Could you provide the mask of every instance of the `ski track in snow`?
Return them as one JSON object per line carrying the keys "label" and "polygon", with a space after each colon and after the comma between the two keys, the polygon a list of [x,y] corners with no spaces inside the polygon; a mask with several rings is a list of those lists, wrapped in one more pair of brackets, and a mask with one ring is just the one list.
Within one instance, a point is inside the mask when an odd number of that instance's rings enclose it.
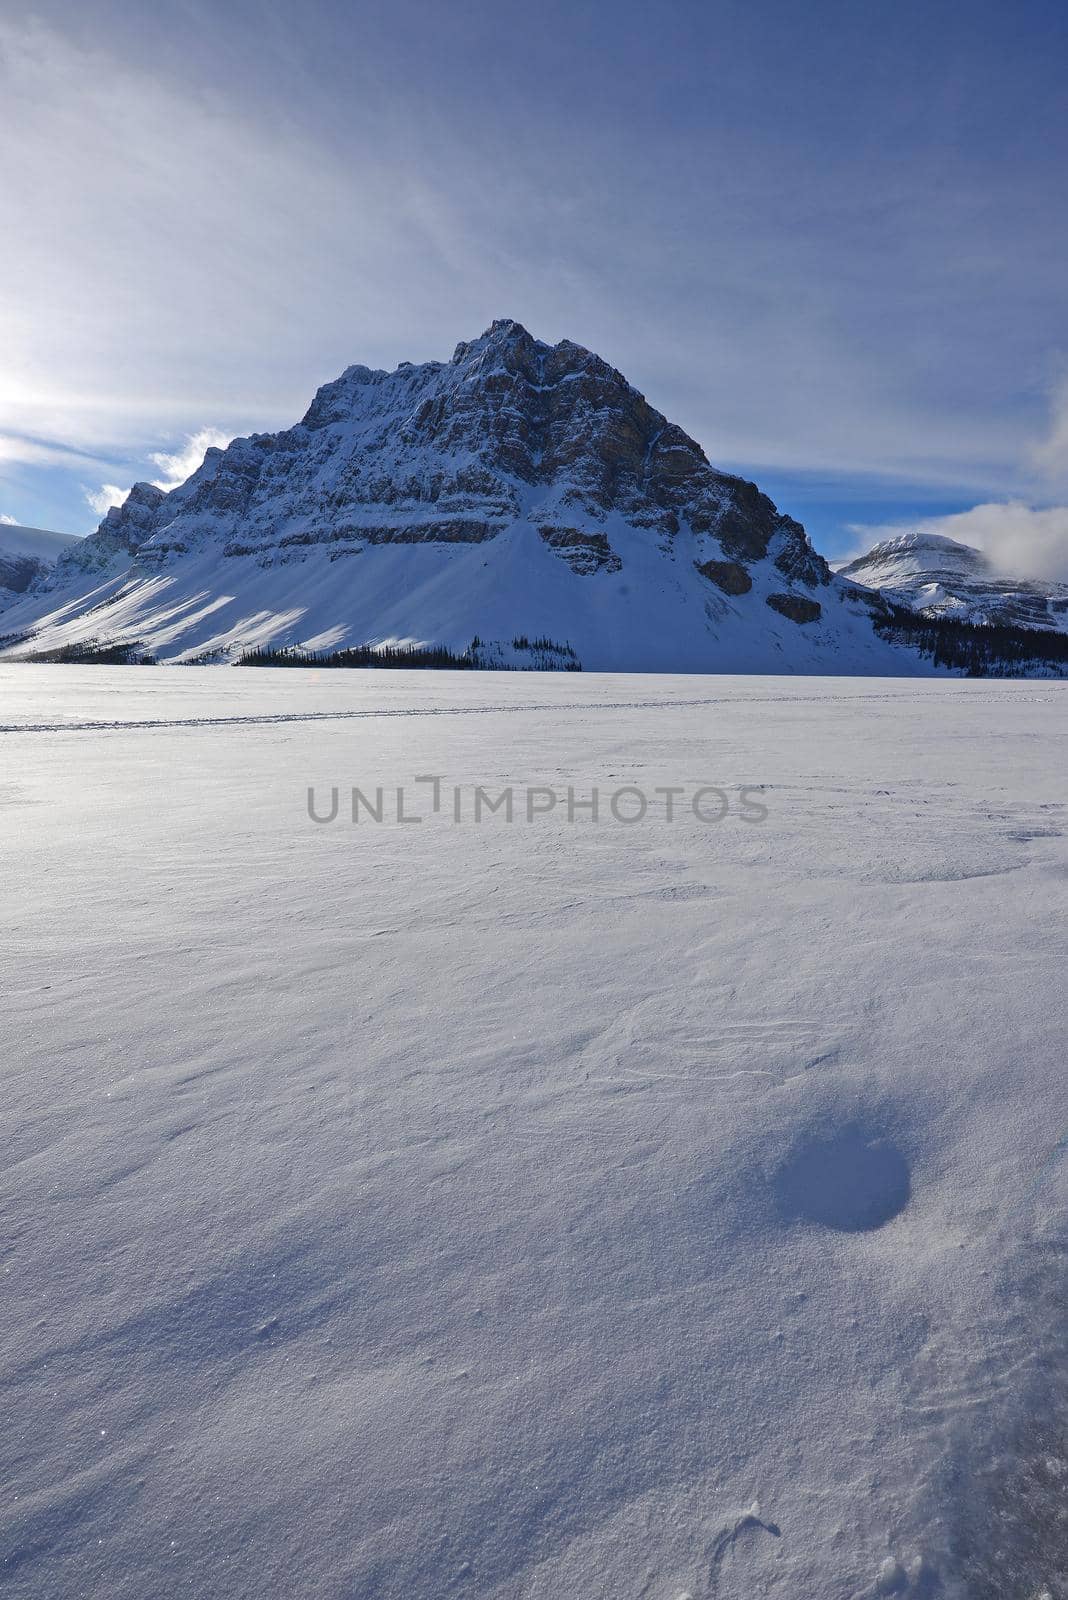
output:
{"label": "ski track in snow", "polygon": [[[655,699],[620,701],[539,702],[458,706],[418,706],[203,717],[55,721],[0,724],[0,734],[125,731],[267,725],[306,722],[323,722],[405,717],[492,715],[548,712],[559,713],[690,709],[727,705],[782,705],[786,697],[736,695],[728,697],[706,696],[688,699]],[[895,694],[811,695],[789,695],[789,704],[847,704],[898,700],[901,691]],[[998,696],[995,692],[989,699],[1010,699],[1014,702],[1050,703],[1053,696],[1037,694]],[[915,699],[923,698],[922,691],[916,691]]]}

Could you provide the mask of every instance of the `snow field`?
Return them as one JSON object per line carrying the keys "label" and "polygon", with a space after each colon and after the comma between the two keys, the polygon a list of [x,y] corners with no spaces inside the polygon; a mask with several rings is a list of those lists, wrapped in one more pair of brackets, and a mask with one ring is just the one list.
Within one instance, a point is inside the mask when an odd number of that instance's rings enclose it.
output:
{"label": "snow field", "polygon": [[[1059,1445],[1043,1418],[1063,1402],[1064,1134],[1065,689],[1062,684],[277,672],[0,667],[0,757],[0,893],[5,933],[2,1310],[3,1577],[12,1596],[438,1597],[825,1597],[1007,1594],[998,1496],[1037,1484]],[[704,825],[687,811],[627,828],[551,814],[532,823],[312,824],[308,786],[397,784],[433,771],[465,784],[764,786],[767,822]],[[1050,1517],[1016,1518],[1014,1579],[1060,1591]]]}

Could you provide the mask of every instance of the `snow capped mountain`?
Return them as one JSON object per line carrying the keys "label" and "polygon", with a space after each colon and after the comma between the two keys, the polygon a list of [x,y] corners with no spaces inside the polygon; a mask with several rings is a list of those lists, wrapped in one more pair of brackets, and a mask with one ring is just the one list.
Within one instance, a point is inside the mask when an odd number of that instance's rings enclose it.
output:
{"label": "snow capped mountain", "polygon": [[507,319],[457,349],[450,362],[404,363],[392,373],[354,366],[320,389],[299,425],[209,450],[201,468],[170,494],[142,483],[4,617],[5,654],[23,656],[86,642],[138,644],[160,660],[234,659],[253,647],[297,645],[316,650],[391,644],[443,645],[465,651],[477,636],[481,664],[531,665],[531,652],[515,640],[545,638],[570,647],[587,670],[910,672],[926,670],[915,655],[883,640],[872,626],[873,597],[834,576],[799,526],[751,483],[712,468],[697,443],[658,412],[603,359],[567,340],[550,347]]}
{"label": "snow capped mountain", "polygon": [[940,616],[980,624],[1005,624],[1017,627],[1068,632],[1068,585],[1009,578],[999,574],[983,552],[943,536],[915,531],[877,544],[866,554],[837,569],[841,577],[880,591],[886,598],[929,616]]}
{"label": "snow capped mountain", "polygon": [[44,579],[64,552],[80,542],[75,536],[9,523],[0,523],[0,611],[35,584]]}

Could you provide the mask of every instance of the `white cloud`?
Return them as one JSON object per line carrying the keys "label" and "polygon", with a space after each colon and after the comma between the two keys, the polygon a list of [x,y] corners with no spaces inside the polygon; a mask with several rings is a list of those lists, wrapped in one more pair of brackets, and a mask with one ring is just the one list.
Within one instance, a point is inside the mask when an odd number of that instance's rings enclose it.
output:
{"label": "white cloud", "polygon": [[84,492],[86,501],[90,507],[99,517],[103,517],[111,507],[121,505],[125,500],[130,492],[129,487],[125,488],[110,484],[105,484],[95,491],[87,489]]}
{"label": "white cloud", "polygon": [[[375,127],[371,107],[343,154],[263,111],[161,74],[48,28],[0,19],[0,131],[5,157],[5,228],[19,246],[0,255],[0,426],[125,457],[145,453],[153,437],[196,426],[207,409],[233,432],[291,425],[318,387],[355,359],[378,361],[386,338],[412,344],[398,353],[418,359],[448,353],[457,338],[481,329],[501,307],[486,286],[490,246],[479,248],[444,201],[444,215],[426,215],[423,194]],[[456,297],[450,315],[442,316],[441,294]],[[78,240],[78,249],[56,249],[56,240]]]}
{"label": "white cloud", "polygon": [[[161,473],[161,477],[151,480],[159,488],[167,492],[179,486],[201,465],[209,448],[224,448],[232,441],[230,436],[211,426],[206,426],[186,436],[186,444],[174,452],[151,452],[148,458]],[[106,482],[95,491],[86,487],[83,491],[85,500],[97,516],[103,517],[111,507],[122,505],[131,489]]]}
{"label": "white cloud", "polygon": [[[502,314],[520,317],[540,338],[572,337],[598,350],[706,447],[712,461],[762,479],[771,469],[941,486],[964,500],[1065,498],[1041,469],[1060,449],[1058,430],[1037,449],[1031,382],[1064,338],[1059,211],[976,165],[962,184],[926,157],[909,167],[895,148],[837,141],[815,162],[812,144],[735,114],[742,90],[730,86],[705,131],[649,113],[653,96],[621,123],[608,100],[569,94],[584,54],[564,51],[558,116],[539,91],[447,69],[423,36],[414,48],[404,18],[371,29],[358,80],[337,93],[334,29],[269,6],[274,24],[249,36],[242,10],[187,0],[189,27],[175,31],[143,7],[136,30],[94,25],[104,0],[43,0],[31,9],[54,25],[0,17],[0,138],[3,142],[5,249],[0,255],[0,427],[91,449],[105,459],[90,478],[129,481],[130,463],[209,417],[233,434],[292,425],[318,386],[356,360],[373,366],[442,356]],[[440,33],[447,61],[470,68],[453,21]]]}
{"label": "white cloud", "polygon": [[[850,174],[827,162],[813,193],[746,140],[724,137],[700,159],[669,130],[651,139],[576,108],[573,119],[546,118],[538,97],[509,96],[487,114],[436,70],[399,93],[371,56],[360,91],[322,106],[309,92],[305,29],[293,34],[302,68],[281,102],[250,47],[232,93],[182,60],[183,40],[169,36],[157,62],[141,29],[134,50],[111,30],[0,20],[0,135],[4,143],[6,251],[0,257],[0,424],[87,446],[123,463],[208,415],[233,433],[291,425],[316,389],[354,360],[376,365],[444,356],[499,315],[516,315],[542,338],[574,337],[600,351],[727,466],[869,473],[969,489],[974,499],[1001,491],[1037,495],[1027,454],[1030,423],[1006,389],[1003,371],[1029,357],[1002,310],[1023,300],[998,278],[999,316],[960,291],[961,248],[952,196],[910,180],[893,212],[862,204],[848,249],[824,221],[851,204]],[[408,41],[398,33],[393,43],[407,65]]]}
{"label": "white cloud", "polygon": [[853,556],[865,553],[876,543],[908,533],[936,534],[982,550],[1001,574],[1013,577],[1068,581],[1068,506],[1035,508],[1022,501],[984,503],[959,513],[916,521],[881,524],[848,524],[849,530],[859,541]]}
{"label": "white cloud", "polygon": [[1052,412],[1050,428],[1046,438],[1031,451],[1032,458],[1041,471],[1054,480],[1068,480],[1068,376],[1055,385],[1052,395]]}
{"label": "white cloud", "polygon": [[18,526],[16,519],[10,515],[4,514],[0,514],[0,524],[12,526]]}
{"label": "white cloud", "polygon": [[152,452],[150,459],[162,472],[162,478],[152,480],[157,487],[169,491],[185,482],[201,465],[209,448],[225,448],[231,441],[231,436],[209,425],[187,436],[185,447],[174,453]]}
{"label": "white cloud", "polygon": [[66,445],[35,438],[28,438],[16,432],[0,433],[0,464],[40,466],[67,466],[84,467],[87,461],[93,459],[85,452]]}

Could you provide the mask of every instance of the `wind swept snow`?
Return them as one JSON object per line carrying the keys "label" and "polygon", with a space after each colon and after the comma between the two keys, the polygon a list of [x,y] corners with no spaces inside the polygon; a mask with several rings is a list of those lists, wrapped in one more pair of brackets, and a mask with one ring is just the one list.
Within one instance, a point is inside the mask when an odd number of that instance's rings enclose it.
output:
{"label": "wind swept snow", "polygon": [[[760,678],[524,677],[1,666],[0,878],[5,934],[2,1317],[4,1517],[0,1572],[14,1600],[178,1595],[333,1600],[682,1599],[1061,1596],[1068,1581],[1056,1486],[1068,1470],[1068,1365],[1063,1354],[1068,1102],[1063,1068],[1066,844],[1063,683]],[[517,806],[473,819],[472,794],[512,786]],[[617,821],[608,799],[626,789],[647,799],[640,822]],[[382,823],[348,805],[352,788],[384,795]],[[728,796],[722,821],[691,803],[700,788]],[[530,821],[519,797],[542,791]]]}

